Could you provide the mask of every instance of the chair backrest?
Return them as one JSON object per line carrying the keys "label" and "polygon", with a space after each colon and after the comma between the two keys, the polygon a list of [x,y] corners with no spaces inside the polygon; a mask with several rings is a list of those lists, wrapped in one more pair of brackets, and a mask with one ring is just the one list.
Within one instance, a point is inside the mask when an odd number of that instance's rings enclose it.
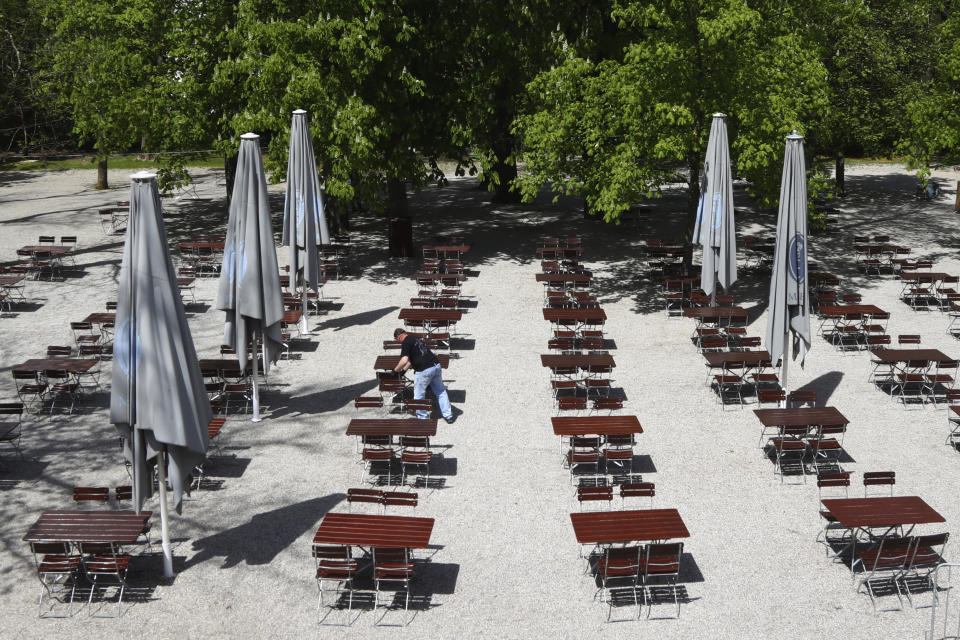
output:
{"label": "chair backrest", "polygon": [[576,448],[597,449],[600,445],[600,438],[595,436],[573,436],[570,440],[570,444],[571,448]]}
{"label": "chair backrest", "polygon": [[846,424],[825,424],[819,426],[817,429],[818,436],[821,437],[834,436],[844,434],[846,430]]}
{"label": "chair backrest", "polygon": [[109,502],[109,488],[105,487],[75,487],[73,490],[73,501],[78,502],[88,501]]}
{"label": "chair backrest", "polygon": [[854,303],[859,303],[863,300],[861,294],[857,293],[850,293],[842,295],[841,300],[845,303],[851,304]]}
{"label": "chair backrest", "polygon": [[587,407],[587,399],[584,397],[558,397],[557,401],[559,410],[568,411],[585,410]]}
{"label": "chair backrest", "polygon": [[949,532],[943,532],[943,533],[919,536],[915,536],[913,549],[908,562],[907,570],[934,567],[943,562],[943,550],[949,539]]}
{"label": "chair backrest", "polygon": [[70,357],[73,353],[73,349],[69,346],[65,346],[51,345],[47,347],[46,354],[49,357]]}
{"label": "chair backrest", "polygon": [[24,404],[19,402],[10,402],[8,403],[0,403],[0,415],[21,415],[24,409]]}
{"label": "chair backrest", "polygon": [[103,354],[103,345],[81,345],[78,349],[78,357],[83,358],[100,358]]}
{"label": "chair backrest", "polygon": [[429,448],[429,438],[426,436],[400,436],[399,441],[400,446],[404,448]]}
{"label": "chair backrest", "polygon": [[658,575],[679,575],[681,556],[682,558],[683,545],[682,541],[675,543],[671,543],[651,544],[646,546],[646,560],[644,564],[645,573],[654,573]]}
{"label": "chair backrest", "polygon": [[83,331],[92,331],[92,324],[88,322],[71,322],[70,325],[71,329],[76,332]]}
{"label": "chair backrest", "polygon": [[637,497],[648,497],[653,498],[655,495],[655,484],[648,482],[640,482],[636,483],[624,483],[620,485],[620,498]]}
{"label": "chair backrest", "polygon": [[377,489],[354,488],[347,489],[347,503],[369,503],[382,504],[384,492]]}
{"label": "chair backrest", "polygon": [[121,485],[114,488],[115,498],[117,502],[126,501],[131,501],[133,498],[133,489],[131,485]]}
{"label": "chair backrest", "polygon": [[831,487],[850,487],[850,472],[835,472],[833,473],[820,473],[817,477],[817,484],[818,488]]}
{"label": "chair backrest", "polygon": [[913,551],[915,540],[910,537],[887,537],[881,539],[880,544],[875,554],[872,554],[872,562],[867,562],[864,568],[869,573],[877,570],[892,571],[905,568]]}
{"label": "chair backrest", "polygon": [[894,471],[883,471],[879,472],[864,472],[862,481],[864,486],[864,495],[866,496],[868,492],[868,487],[875,486],[888,486],[891,496],[896,480],[896,476]]}
{"label": "chair backrest", "polygon": [[891,345],[891,336],[884,334],[880,335],[869,335],[867,338],[868,349],[870,347],[875,347],[879,345]]}
{"label": "chair backrest", "polygon": [[39,380],[37,372],[33,371],[27,371],[13,370],[12,374],[15,381],[27,381],[36,382]]}
{"label": "chair backrest", "polygon": [[71,551],[70,543],[56,542],[31,542],[30,544],[32,552],[37,556],[50,555],[69,555]]}
{"label": "chair backrest", "polygon": [[634,446],[635,443],[634,434],[608,434],[605,438],[607,446],[624,447]]}
{"label": "chair backrest", "polygon": [[577,498],[579,502],[594,501],[613,501],[613,486],[587,486],[579,486],[577,489]]}
{"label": "chair backrest", "polygon": [[786,400],[786,392],[781,389],[758,389],[756,392],[757,398],[759,403],[778,403]]}
{"label": "chair backrest", "polygon": [[38,243],[42,245],[47,244],[51,245],[55,244],[55,236],[41,235],[38,240]]}
{"label": "chair backrest", "polygon": [[318,561],[325,560],[347,560],[351,559],[351,550],[349,546],[333,545],[313,545],[312,550],[312,554]]}
{"label": "chair backrest", "polygon": [[805,404],[816,405],[817,401],[817,394],[816,390],[796,390],[789,393],[788,398],[789,404],[795,406]]}
{"label": "chair backrest", "polygon": [[908,334],[904,335],[898,335],[898,344],[921,344],[921,336],[914,334]]}
{"label": "chair backrest", "polygon": [[73,245],[77,244],[78,240],[77,236],[60,236],[60,245]]}
{"label": "chair backrest", "polygon": [[72,377],[67,371],[63,370],[58,370],[54,369],[52,370],[45,370],[44,375],[47,380],[54,381],[61,381],[68,380]]}
{"label": "chair backrest", "polygon": [[414,492],[402,492],[388,491],[383,493],[383,498],[382,502],[384,506],[401,506],[418,507],[418,494]]}
{"label": "chair backrest", "polygon": [[623,409],[623,399],[618,397],[605,397],[601,396],[594,399],[593,409],[598,411],[605,410],[613,411]]}

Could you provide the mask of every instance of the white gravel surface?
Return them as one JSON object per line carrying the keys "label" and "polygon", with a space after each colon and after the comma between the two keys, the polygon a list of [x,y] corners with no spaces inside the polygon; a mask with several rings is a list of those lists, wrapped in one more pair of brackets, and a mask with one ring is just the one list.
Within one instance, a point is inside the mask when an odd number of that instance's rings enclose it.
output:
{"label": "white gravel surface", "polygon": [[[92,619],[85,605],[67,620],[37,619],[36,598],[40,589],[23,535],[44,508],[70,508],[73,485],[113,486],[128,483],[102,393],[78,414],[30,417],[24,428],[25,462],[5,452],[0,460],[0,638],[133,637],[147,632],[159,638],[448,637],[921,638],[929,609],[874,615],[867,595],[855,593],[848,569],[828,560],[814,539],[819,529],[816,484],[782,485],[757,445],[760,426],[750,409],[721,408],[706,385],[703,361],[690,341],[693,321],[665,317],[638,250],[646,236],[682,237],[684,192],[673,188],[634,223],[617,226],[584,220],[575,201],[518,206],[495,205],[474,180],[453,180],[450,187],[412,196],[416,242],[437,234],[465,235],[475,247],[464,259],[473,274],[463,288],[471,306],[459,326],[461,347],[445,376],[459,420],[452,427],[441,422],[435,442],[446,447],[433,473],[445,486],[422,494],[416,515],[436,517],[429,560],[418,567],[416,614],[407,628],[376,629],[368,610],[348,628],[317,627],[310,539],[327,510],[346,510],[345,491],[359,482],[355,442],[344,434],[355,396],[375,392],[373,362],[412,294],[414,261],[390,260],[384,253],[386,221],[370,214],[355,215],[349,274],[325,287],[326,311],[310,321],[317,334],[271,373],[265,420],[259,424],[231,415],[221,437],[225,455],[210,466],[208,488],[195,492],[172,522],[178,578],[163,585],[157,557],[137,558],[131,576],[135,597],[120,619]],[[545,235],[581,235],[616,348],[615,379],[644,428],[637,450],[644,479],[657,483],[656,507],[676,507],[690,530],[681,579],[687,595],[679,619],[610,624],[578,554],[568,513],[579,509],[548,420],[553,413],[547,373],[539,364],[550,330],[542,318],[536,240]],[[47,345],[72,343],[69,324],[113,301],[123,237],[102,234],[96,208],[128,197],[129,171],[111,171],[112,191],[94,191],[92,170],[49,173],[0,173],[0,262],[13,262],[16,249],[43,234],[77,234],[82,277],[27,283],[27,295],[37,304],[0,317],[0,400],[17,396],[8,369],[27,358],[42,356]],[[845,468],[855,472],[851,495],[860,495],[859,472],[895,469],[898,494],[923,496],[948,522],[923,531],[953,530],[960,519],[960,453],[942,444],[947,431],[944,407],[906,410],[868,385],[869,357],[863,353],[842,355],[817,337],[804,370],[791,368],[791,387],[812,388],[850,419]],[[946,332],[947,314],[914,312],[896,298],[900,285],[889,277],[865,279],[852,261],[852,235],[885,233],[935,262],[937,270],[960,273],[955,247],[959,217],[953,210],[957,173],[937,171],[945,196],[934,203],[913,200],[914,180],[901,165],[848,166],[848,190],[835,231],[811,237],[809,257],[845,279],[841,288],[892,312],[889,334],[921,333],[925,345],[958,356],[960,347]],[[223,227],[226,215],[222,172],[197,169],[198,189],[185,198],[163,200],[171,243]],[[199,356],[217,357],[224,316],[215,310],[216,279],[199,280],[190,322]],[[751,314],[750,335],[764,335],[769,271],[743,270],[733,292]],[[737,190],[738,231],[773,234],[776,212],[755,212],[745,192]],[[273,209],[280,220],[284,185],[273,185]]]}

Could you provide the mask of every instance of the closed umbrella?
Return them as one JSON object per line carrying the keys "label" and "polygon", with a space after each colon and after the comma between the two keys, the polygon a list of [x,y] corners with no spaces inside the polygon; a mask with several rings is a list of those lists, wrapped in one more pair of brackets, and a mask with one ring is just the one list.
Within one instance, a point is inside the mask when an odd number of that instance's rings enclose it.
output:
{"label": "closed umbrella", "polygon": [[693,242],[698,242],[703,248],[703,261],[701,275],[701,289],[711,296],[711,302],[715,304],[717,279],[725,291],[737,280],[735,229],[732,180],[725,114],[714,113],[704,165],[703,178],[696,222],[693,235]]}
{"label": "closed umbrella", "polygon": [[134,175],[130,198],[130,212],[120,272],[113,357],[110,418],[123,436],[125,456],[132,466],[134,507],[139,513],[146,498],[153,494],[152,465],[157,463],[165,576],[172,577],[172,555],[168,531],[167,478],[172,486],[174,507],[180,512],[183,494],[192,471],[206,456],[211,409],[169,254],[155,174],[141,172]]}
{"label": "closed umbrella", "polygon": [[308,287],[317,293],[322,272],[317,245],[329,243],[329,234],[325,220],[320,186],[306,112],[298,109],[293,112],[290,135],[286,191],[281,245],[290,247],[289,265],[291,281],[301,289],[303,312],[306,320]]}
{"label": "closed umbrella", "polygon": [[811,345],[810,310],[807,286],[807,191],[803,141],[803,137],[795,132],[787,137],[780,196],[776,242],[770,289],[766,338],[767,348],[774,363],[783,356],[781,383],[784,389],[788,388],[788,364],[791,357],[786,351],[791,350],[793,359],[799,356],[801,368]]}
{"label": "closed umbrella", "polygon": [[265,176],[258,135],[246,132],[241,140],[231,201],[217,303],[217,308],[226,312],[224,343],[237,351],[241,371],[246,369],[249,344],[254,344],[252,382],[253,422],[260,422],[258,376],[257,337],[261,338],[264,374],[268,374],[270,364],[276,361],[282,348],[281,323],[284,313]]}

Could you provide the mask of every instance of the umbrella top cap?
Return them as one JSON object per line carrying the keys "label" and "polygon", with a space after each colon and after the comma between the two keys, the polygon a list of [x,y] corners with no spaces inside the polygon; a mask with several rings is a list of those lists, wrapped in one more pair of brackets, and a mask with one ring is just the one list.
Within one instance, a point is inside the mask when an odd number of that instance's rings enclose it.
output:
{"label": "umbrella top cap", "polygon": [[713,114],[713,118],[718,118],[725,119],[727,115],[721,112],[717,112]]}
{"label": "umbrella top cap", "polygon": [[305,115],[307,112],[305,110],[301,109],[297,109],[292,112],[295,115]]}
{"label": "umbrella top cap", "polygon": [[250,132],[241,135],[241,139],[244,140],[255,140],[259,139],[260,135]]}
{"label": "umbrella top cap", "polygon": [[130,176],[132,181],[147,181],[152,180],[157,178],[156,174],[148,171],[140,171]]}
{"label": "umbrella top cap", "polygon": [[803,140],[804,136],[800,135],[795,129],[791,134],[787,136],[787,140]]}

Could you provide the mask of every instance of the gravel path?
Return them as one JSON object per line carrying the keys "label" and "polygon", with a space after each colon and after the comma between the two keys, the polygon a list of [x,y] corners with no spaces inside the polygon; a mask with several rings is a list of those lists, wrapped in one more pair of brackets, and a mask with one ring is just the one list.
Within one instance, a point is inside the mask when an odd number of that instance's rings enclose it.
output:
{"label": "gravel path", "polygon": [[[184,504],[183,516],[172,520],[178,576],[172,585],[161,584],[158,558],[139,558],[131,576],[134,601],[119,619],[90,619],[86,606],[68,620],[36,619],[38,585],[22,536],[43,508],[70,508],[71,486],[127,484],[114,431],[107,421],[105,393],[77,415],[32,417],[24,427],[25,462],[4,453],[0,461],[0,591],[4,605],[0,637],[36,638],[78,632],[98,638],[127,637],[150,624],[160,637],[525,637],[645,637],[920,638],[930,615],[927,609],[873,615],[868,596],[854,593],[848,569],[830,562],[814,539],[819,529],[816,482],[783,486],[757,445],[760,425],[749,409],[721,408],[704,382],[706,370],[690,339],[693,321],[666,317],[656,299],[656,282],[645,275],[639,248],[646,236],[680,237],[685,194],[672,188],[634,223],[615,226],[584,220],[572,199],[519,206],[494,205],[473,180],[453,180],[449,188],[428,190],[412,197],[417,241],[442,233],[468,236],[475,248],[463,260],[473,274],[463,288],[470,306],[459,326],[458,356],[444,374],[459,420],[452,426],[441,422],[435,442],[446,447],[433,473],[444,487],[422,493],[416,515],[436,518],[432,544],[414,589],[417,612],[404,630],[375,628],[368,610],[349,628],[317,627],[310,539],[327,510],[346,510],[345,490],[357,484],[360,472],[354,442],[343,435],[357,395],[376,392],[372,365],[415,289],[408,277],[416,265],[384,257],[385,221],[370,214],[356,216],[349,275],[326,286],[326,310],[310,320],[316,334],[271,373],[264,421],[257,425],[232,415],[221,436],[225,456],[211,465],[207,484]],[[578,555],[568,513],[579,509],[548,420],[553,413],[546,370],[539,365],[550,329],[542,318],[536,240],[546,235],[581,235],[615,345],[615,379],[644,428],[637,447],[643,478],[657,484],[656,507],[677,507],[689,530],[682,579],[687,597],[679,619],[603,624],[607,613]],[[28,283],[27,295],[37,303],[0,317],[0,401],[16,398],[8,369],[53,344],[71,344],[70,324],[114,299],[122,237],[102,234],[95,208],[127,197],[129,172],[111,172],[112,191],[95,192],[93,170],[56,173],[0,173],[0,262],[11,263],[16,249],[47,233],[80,235],[82,277]],[[944,407],[906,410],[868,385],[869,357],[861,353],[842,355],[817,336],[805,368],[791,367],[791,387],[813,388],[852,421],[844,443],[858,496],[862,471],[895,469],[898,494],[920,496],[947,518],[946,531],[960,520],[960,454],[942,444],[947,433]],[[913,200],[914,179],[899,165],[848,166],[848,191],[835,232],[812,237],[809,256],[844,279],[842,287],[891,312],[889,334],[921,333],[925,345],[960,356],[960,345],[944,332],[949,318],[940,312],[916,313],[896,298],[900,285],[889,277],[865,279],[851,259],[852,235],[886,233],[936,263],[936,269],[960,274],[955,245],[960,218],[952,209],[957,173],[935,172],[946,192],[935,204]],[[171,243],[225,224],[222,172],[198,169],[196,193],[163,202]],[[201,279],[189,319],[200,357],[216,357],[222,336],[222,314],[213,309],[217,280]],[[751,314],[750,335],[765,333],[768,271],[744,270],[732,293]],[[738,232],[773,234],[775,215],[753,211],[748,196],[737,190]],[[273,185],[273,211],[282,213],[283,185]]]}

